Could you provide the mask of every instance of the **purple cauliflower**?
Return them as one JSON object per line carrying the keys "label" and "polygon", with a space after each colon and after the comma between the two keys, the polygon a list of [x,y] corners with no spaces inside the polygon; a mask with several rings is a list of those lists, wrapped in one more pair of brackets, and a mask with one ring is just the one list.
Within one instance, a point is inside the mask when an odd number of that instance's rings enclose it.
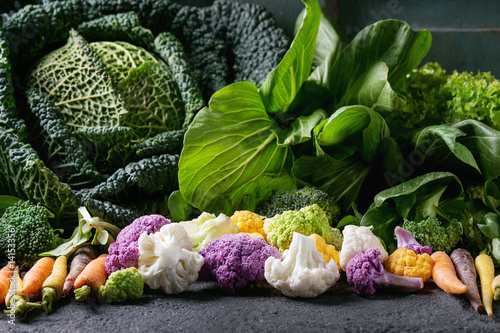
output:
{"label": "purple cauliflower", "polygon": [[411,232],[398,226],[395,229],[395,235],[397,239],[397,248],[405,248],[413,251],[417,254],[422,254],[426,253],[430,255],[432,254],[432,248],[429,246],[424,246],[420,245]]}
{"label": "purple cauliflower", "polygon": [[380,254],[379,249],[371,248],[363,253],[358,254],[347,263],[346,270],[347,280],[357,294],[361,296],[368,296],[376,293],[376,288],[385,287],[389,287],[400,291],[409,292],[414,292],[423,288],[424,284],[422,278],[417,278],[400,276],[389,272],[385,270],[382,263],[379,258]]}
{"label": "purple cauliflower", "polygon": [[150,215],[145,215],[136,219],[129,225],[122,229],[118,235],[115,242],[109,245],[108,251],[108,255],[105,262],[106,271],[108,275],[116,271],[127,268],[132,267],[138,268],[139,251],[138,244],[138,239],[143,232],[147,232],[149,234],[158,231],[163,225],[170,224],[170,220],[160,215],[154,214]]}
{"label": "purple cauliflower", "polygon": [[279,259],[283,256],[278,249],[270,245],[263,239],[259,237],[253,237],[246,234],[225,234],[220,237],[212,240],[208,243],[206,247],[198,252],[203,256],[205,261],[199,273],[199,280],[206,281],[216,281],[221,289],[229,293],[233,293],[238,289],[242,288],[253,282],[257,283],[266,281],[264,274],[266,259],[271,256]]}

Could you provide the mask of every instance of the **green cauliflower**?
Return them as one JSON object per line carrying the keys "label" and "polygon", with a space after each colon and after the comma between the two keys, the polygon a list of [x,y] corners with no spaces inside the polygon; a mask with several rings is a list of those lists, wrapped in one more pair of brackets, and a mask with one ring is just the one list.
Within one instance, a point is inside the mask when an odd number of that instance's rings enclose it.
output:
{"label": "green cauliflower", "polygon": [[304,207],[314,204],[318,204],[325,212],[328,218],[330,225],[336,225],[338,222],[341,214],[340,207],[336,201],[327,193],[317,188],[310,186],[305,186],[304,188],[284,191],[271,197],[270,200],[264,203],[259,213],[260,215],[268,217],[273,217],[286,211],[293,210],[298,210]]}
{"label": "green cauliflower", "polygon": [[283,212],[282,214],[276,215],[272,218],[265,219],[263,228],[267,236],[268,243],[278,248],[282,252],[289,248],[294,232],[308,236],[312,234],[317,234],[324,238],[326,243],[334,245],[336,250],[340,250],[342,246],[342,234],[340,230],[330,226],[327,214],[318,204],[313,204],[297,210],[291,210]]}
{"label": "green cauliflower", "polygon": [[453,220],[448,223],[443,223],[434,216],[430,216],[418,222],[412,221],[405,219],[401,227],[411,232],[417,241],[423,246],[430,246],[433,252],[438,251],[449,253],[455,248],[460,241],[463,233],[463,228],[461,223],[455,220]]}
{"label": "green cauliflower", "polygon": [[[0,219],[0,253],[11,260],[11,255],[15,255],[16,262],[20,265],[30,265],[35,262],[40,253],[53,249],[56,245],[57,237],[48,219],[54,218],[54,214],[40,203],[34,204],[28,201],[20,201],[12,206],[7,208]],[[14,250],[8,245],[15,244]]]}
{"label": "green cauliflower", "polygon": [[139,299],[143,295],[144,285],[144,279],[136,267],[131,267],[126,269],[116,271],[110,274],[105,285],[101,286],[98,291],[98,296],[104,301],[108,303]]}

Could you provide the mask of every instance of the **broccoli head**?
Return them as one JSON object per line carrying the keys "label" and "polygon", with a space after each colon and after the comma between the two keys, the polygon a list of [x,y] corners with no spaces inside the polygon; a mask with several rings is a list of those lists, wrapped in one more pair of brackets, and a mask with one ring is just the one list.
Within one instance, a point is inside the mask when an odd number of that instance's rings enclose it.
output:
{"label": "broccoli head", "polygon": [[[36,204],[26,201],[21,201],[6,209],[0,220],[0,251],[5,258],[15,254],[16,262],[20,265],[30,265],[34,263],[40,253],[53,249],[56,245],[56,236],[49,220],[55,217],[53,213],[40,203]],[[11,244],[16,244],[13,248]]]}
{"label": "broccoli head", "polygon": [[136,267],[131,267],[122,270],[116,271],[109,275],[105,285],[101,286],[98,291],[99,297],[107,303],[138,299],[143,296],[144,285],[144,281],[142,276]]}
{"label": "broccoli head", "polygon": [[270,200],[263,204],[259,214],[270,218],[289,210],[300,210],[300,209],[313,204],[318,204],[323,209],[327,216],[330,225],[336,225],[338,222],[341,214],[340,207],[336,201],[327,193],[317,188],[309,186],[306,186],[300,189],[284,191],[271,197]]}
{"label": "broccoli head", "polygon": [[403,223],[402,227],[411,233],[420,244],[424,246],[430,246],[434,252],[439,251],[450,253],[457,245],[461,239],[463,232],[462,224],[456,220],[452,220],[446,223],[442,223],[437,217],[432,216],[424,219],[418,222],[405,219]]}
{"label": "broccoli head", "polygon": [[308,236],[312,234],[316,234],[322,237],[327,244],[334,245],[336,249],[341,249],[343,236],[340,230],[330,226],[327,214],[318,204],[313,204],[297,210],[289,210],[273,217],[265,219],[264,224],[264,231],[267,236],[268,243],[278,248],[282,252],[289,248],[294,232]]}

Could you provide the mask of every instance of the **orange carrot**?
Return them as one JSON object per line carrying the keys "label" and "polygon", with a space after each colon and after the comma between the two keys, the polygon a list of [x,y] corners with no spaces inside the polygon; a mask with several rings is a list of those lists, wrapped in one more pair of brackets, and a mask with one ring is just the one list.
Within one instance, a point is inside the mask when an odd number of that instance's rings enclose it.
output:
{"label": "orange carrot", "polygon": [[23,286],[23,282],[20,276],[19,272],[19,268],[20,267],[16,266],[13,272],[11,277],[11,281],[12,285],[9,287],[9,291],[7,295],[5,300],[5,304],[7,308],[4,313],[12,314],[19,317],[24,317],[28,310],[41,307],[41,303],[33,303],[29,301],[29,294],[22,292]]}
{"label": "orange carrot", "polygon": [[85,301],[87,297],[90,293],[94,296],[97,294],[99,287],[105,284],[107,278],[107,274],[105,268],[105,260],[108,254],[102,254],[97,258],[88,263],[80,274],[79,274],[74,283],[75,299],[81,301]]}
{"label": "orange carrot", "polygon": [[50,257],[43,257],[36,262],[28,271],[25,275],[23,281],[23,288],[21,291],[28,294],[34,294],[40,291],[43,283],[47,277],[51,274],[54,264],[55,260]]}
{"label": "orange carrot", "polygon": [[461,282],[456,273],[454,265],[447,253],[441,251],[437,251],[432,253],[431,257],[433,258],[432,278],[438,287],[448,293],[455,294],[462,294],[466,293],[468,289],[466,285]]}
{"label": "orange carrot", "polygon": [[10,287],[10,280],[14,271],[15,266],[15,262],[11,261],[4,266],[0,272],[0,303],[4,302]]}
{"label": "orange carrot", "polygon": [[59,256],[55,261],[52,272],[48,278],[43,282],[42,287],[42,306],[44,310],[49,314],[52,310],[52,306],[53,302],[59,300],[62,296],[62,291],[64,282],[67,275],[67,256]]}

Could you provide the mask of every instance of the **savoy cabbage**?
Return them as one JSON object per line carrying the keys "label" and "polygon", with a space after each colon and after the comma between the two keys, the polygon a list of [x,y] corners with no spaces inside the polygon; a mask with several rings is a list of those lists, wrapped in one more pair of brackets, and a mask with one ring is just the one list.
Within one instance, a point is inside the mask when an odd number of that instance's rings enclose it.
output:
{"label": "savoy cabbage", "polygon": [[126,225],[140,215],[155,213],[168,214],[165,203],[170,193],[178,189],[178,163],[184,136],[196,113],[206,105],[214,92],[235,81],[248,80],[260,85],[286,52],[289,42],[270,14],[261,6],[218,0],[208,7],[189,6],[170,1],[136,0],[119,2],[99,0],[42,0],[4,14],[0,35],[0,164],[0,193],[41,203],[55,214],[54,225],[71,231],[76,223],[77,208],[84,204],[92,214],[119,225]]}

